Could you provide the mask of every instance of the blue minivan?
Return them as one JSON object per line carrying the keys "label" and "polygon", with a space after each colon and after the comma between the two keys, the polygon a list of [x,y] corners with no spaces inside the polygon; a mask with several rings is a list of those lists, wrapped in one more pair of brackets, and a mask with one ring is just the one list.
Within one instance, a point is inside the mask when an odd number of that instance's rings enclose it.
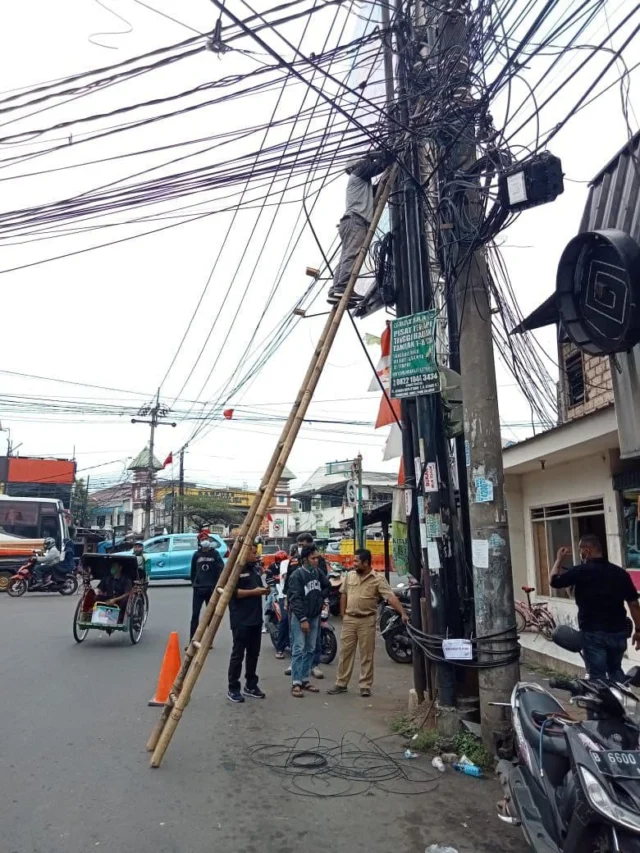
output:
{"label": "blue minivan", "polygon": [[[189,580],[190,576],[192,555],[198,549],[198,539],[195,533],[173,534],[159,535],[144,541],[144,553],[146,560],[147,570],[152,580]],[[228,554],[228,548],[223,539],[215,534],[209,534],[213,545],[225,562]]]}

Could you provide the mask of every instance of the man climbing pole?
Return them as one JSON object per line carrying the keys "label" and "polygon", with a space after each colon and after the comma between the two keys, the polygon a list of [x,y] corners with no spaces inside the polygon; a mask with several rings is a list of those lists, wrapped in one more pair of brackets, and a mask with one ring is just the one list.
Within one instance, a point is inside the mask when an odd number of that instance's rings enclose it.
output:
{"label": "man climbing pole", "polygon": [[[345,290],[356,258],[363,244],[373,217],[375,200],[375,190],[371,180],[376,176],[382,174],[394,158],[391,153],[373,153],[363,158],[350,162],[345,170],[349,177],[346,192],[346,210],[338,226],[341,245],[341,255],[335,272],[332,286],[329,291],[328,301],[331,305],[337,303]],[[362,297],[354,293],[348,307],[354,307]]]}

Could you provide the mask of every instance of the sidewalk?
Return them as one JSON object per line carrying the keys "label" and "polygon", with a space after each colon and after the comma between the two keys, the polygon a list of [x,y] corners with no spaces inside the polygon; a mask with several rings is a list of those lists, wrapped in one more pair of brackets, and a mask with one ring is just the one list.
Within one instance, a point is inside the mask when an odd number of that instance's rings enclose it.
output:
{"label": "sidewalk", "polygon": [[[404,740],[390,733],[390,721],[407,710],[408,692],[412,684],[412,668],[391,662],[378,636],[374,693],[372,699],[361,699],[355,679],[348,694],[331,697],[326,694],[335,676],[337,662],[324,668],[325,679],[316,683],[323,692],[295,700],[289,693],[290,681],[282,674],[287,661],[276,661],[266,638],[260,665],[261,684],[268,695],[264,702],[249,701],[238,707],[224,700],[224,680],[209,672],[203,680],[216,687],[211,697],[203,695],[201,686],[189,712],[189,719],[167,760],[173,775],[178,761],[193,772],[207,773],[205,767],[218,766],[226,781],[220,793],[224,816],[215,837],[217,850],[263,850],[293,853],[303,845],[343,853],[366,848],[368,853],[423,853],[432,843],[452,847],[460,853],[524,853],[527,849],[519,830],[505,827],[495,815],[501,789],[495,780],[462,776],[449,768],[441,775],[432,767],[430,754],[411,761],[403,759]],[[393,753],[407,773],[424,772],[434,776],[430,792],[412,795],[374,788],[363,794],[325,797],[322,776],[316,782],[319,796],[299,796],[283,788],[283,778],[268,767],[254,765],[249,756],[255,744],[282,745],[289,738],[299,737],[309,728],[338,743],[347,736],[348,745],[359,744],[358,734],[363,734],[386,752]],[[259,815],[268,801],[271,805],[270,817],[242,842],[227,815],[237,809],[256,808]],[[239,785],[242,793],[240,802],[232,798]],[[215,708],[215,724],[209,716]]]}

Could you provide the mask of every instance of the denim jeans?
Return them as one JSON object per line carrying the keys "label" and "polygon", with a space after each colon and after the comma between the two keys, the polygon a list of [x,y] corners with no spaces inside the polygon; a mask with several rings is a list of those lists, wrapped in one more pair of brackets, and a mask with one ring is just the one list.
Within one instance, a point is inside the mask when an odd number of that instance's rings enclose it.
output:
{"label": "denim jeans", "polygon": [[587,670],[591,679],[608,679],[612,681],[622,682],[626,679],[621,666],[623,657],[627,647],[627,632],[617,632],[613,633],[600,631],[596,632],[583,632],[583,654]]}
{"label": "denim jeans", "polygon": [[289,613],[292,639],[292,685],[302,685],[309,682],[311,669],[314,657],[320,620],[319,616],[309,619],[309,631],[305,634],[302,630],[300,621],[296,615]]}
{"label": "denim jeans", "polygon": [[319,666],[321,662],[322,650],[322,643],[321,620],[318,626],[317,638],[312,665],[314,668]]}

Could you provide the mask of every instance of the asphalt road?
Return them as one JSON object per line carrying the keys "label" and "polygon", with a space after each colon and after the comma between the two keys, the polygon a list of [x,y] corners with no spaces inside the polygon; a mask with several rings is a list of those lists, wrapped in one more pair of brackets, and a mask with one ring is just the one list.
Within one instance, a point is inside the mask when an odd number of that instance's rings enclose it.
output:
{"label": "asphalt road", "polygon": [[[349,731],[366,732],[370,738],[383,738],[388,734],[387,720],[406,697],[412,670],[390,662],[379,648],[374,699],[362,700],[356,691],[334,698],[323,693],[297,700],[290,697],[282,665],[267,646],[261,660],[262,686],[269,697],[234,707],[225,697],[230,636],[224,626],[160,770],[150,770],[144,746],[159,711],[149,707],[169,631],[178,629],[183,644],[189,619],[190,591],[180,586],[151,589],[151,614],[141,643],[133,648],[125,636],[93,634],[80,646],[72,638],[72,616],[78,597],[31,595],[16,601],[0,595],[0,720],[0,850],[4,853],[108,853],[296,853],[303,849],[343,852],[366,848],[368,853],[422,853],[431,843],[449,844],[461,853],[525,853],[519,833],[498,823],[493,811],[498,792],[494,783],[448,773],[436,780],[430,793],[411,796],[372,791],[358,796],[300,796],[284,791],[280,776],[251,762],[249,746],[258,743],[280,743],[315,726],[322,736],[339,740]],[[397,737],[378,741],[389,752],[401,748]],[[428,758],[411,763],[430,771]]]}

